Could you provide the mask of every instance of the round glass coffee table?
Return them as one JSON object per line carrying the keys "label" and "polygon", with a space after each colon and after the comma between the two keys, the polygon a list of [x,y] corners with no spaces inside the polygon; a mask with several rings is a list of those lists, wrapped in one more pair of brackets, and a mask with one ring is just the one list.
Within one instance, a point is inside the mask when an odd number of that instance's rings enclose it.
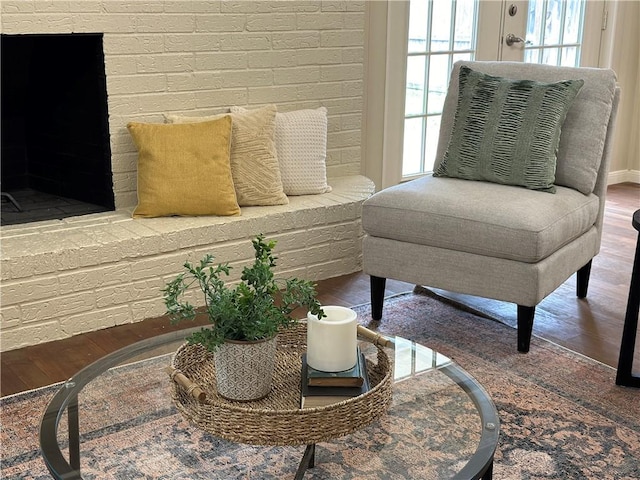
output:
{"label": "round glass coffee table", "polygon": [[222,440],[188,423],[172,404],[169,379],[165,369],[171,362],[171,355],[182,345],[190,330],[182,330],[139,342],[102,358],[81,371],[64,384],[50,402],[41,420],[40,443],[44,462],[54,479],[182,478],[197,479],[255,478],[262,479],[306,478],[311,479],[403,479],[407,478],[434,479],[488,479],[492,477],[493,459],[499,437],[499,421],[495,405],[481,385],[452,361],[438,352],[401,337],[387,337],[393,346],[385,351],[392,362],[394,376],[392,404],[387,413],[361,430],[315,446],[256,446]]}

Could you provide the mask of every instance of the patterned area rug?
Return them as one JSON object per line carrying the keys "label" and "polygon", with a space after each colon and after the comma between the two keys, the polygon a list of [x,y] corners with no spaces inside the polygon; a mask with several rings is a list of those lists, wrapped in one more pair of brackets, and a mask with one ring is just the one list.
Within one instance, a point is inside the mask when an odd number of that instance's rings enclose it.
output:
{"label": "patterned area rug", "polygon": [[[470,373],[486,388],[496,403],[502,424],[499,444],[495,456],[494,479],[640,479],[640,390],[616,387],[614,369],[534,336],[529,354],[516,353],[516,331],[499,322],[462,309],[426,290],[387,299],[382,323],[367,326],[418,341],[448,356]],[[234,446],[191,427],[166,400],[168,389],[166,376],[161,371],[168,359],[162,357],[146,362],[158,362],[157,378],[149,375],[149,363],[141,370],[138,363],[117,371],[80,400],[83,404],[101,406],[94,410],[107,413],[83,416],[83,478],[103,479],[165,478],[182,479],[279,479],[292,478],[303,451],[303,447],[265,448],[246,445]],[[304,478],[325,479],[411,479],[447,478],[441,471],[407,469],[409,456],[430,456],[421,446],[426,432],[406,431],[406,437],[414,438],[416,448],[405,448],[390,459],[382,459],[374,453],[385,440],[383,431],[399,427],[382,423],[376,437],[354,434],[337,444],[323,444],[317,458],[318,464]],[[2,417],[1,445],[2,455],[0,477],[8,479],[50,479],[38,450],[38,427],[41,414],[57,387],[51,386],[1,399]],[[139,398],[162,405],[151,414],[143,412]],[[117,375],[126,374],[129,386],[140,385],[125,396]],[[356,307],[363,324],[370,318],[369,306]],[[111,418],[121,418],[121,422],[114,424]],[[128,445],[136,444],[135,453]]]}

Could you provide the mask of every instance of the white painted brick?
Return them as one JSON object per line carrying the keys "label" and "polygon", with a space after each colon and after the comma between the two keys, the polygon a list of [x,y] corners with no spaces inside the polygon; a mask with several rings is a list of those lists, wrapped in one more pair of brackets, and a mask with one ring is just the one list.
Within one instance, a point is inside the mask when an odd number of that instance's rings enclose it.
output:
{"label": "white painted brick", "polygon": [[185,252],[181,252],[176,254],[166,256],[147,258],[132,264],[132,274],[137,278],[145,279],[150,278],[160,278],[164,279],[176,276],[181,272],[182,265],[187,261],[187,256]]}
{"label": "white painted brick", "polygon": [[359,130],[361,127],[362,119],[362,115],[358,114],[353,114],[349,115],[343,115],[339,118],[340,126],[341,130]]}
{"label": "white painted brick", "polygon": [[142,111],[153,112],[162,112],[170,110],[175,110],[179,108],[188,110],[196,107],[196,96],[198,92],[177,92],[169,94],[165,93],[159,94],[150,94],[137,96],[137,101]]}
{"label": "white painted brick", "polygon": [[345,16],[341,13],[326,13],[313,13],[309,14],[305,13],[301,13],[297,15],[297,29],[302,30],[317,30],[340,29],[346,27],[344,22]]}
{"label": "white painted brick", "polygon": [[223,51],[240,51],[263,50],[267,50],[271,48],[271,38],[269,34],[258,34],[239,33],[234,35],[225,35],[220,38],[220,49]]}
{"label": "white painted brick", "polygon": [[95,296],[93,292],[83,292],[54,298],[46,300],[30,303],[24,303],[21,307],[23,317],[22,323],[39,323],[45,320],[91,311],[95,308]]}
{"label": "white painted brick", "polygon": [[295,101],[299,98],[295,90],[289,86],[272,86],[274,87],[264,88],[260,87],[251,89],[248,93],[248,98],[245,103],[258,105],[263,104],[277,103],[280,101]]}
{"label": "white painted brick", "polygon": [[135,23],[135,31],[143,33],[156,32],[193,32],[196,28],[196,15],[161,14],[163,15],[157,15],[137,15],[134,17]]}
{"label": "white painted brick", "polygon": [[[191,91],[195,90],[198,84],[198,81],[194,73],[187,73],[183,74],[167,75],[167,89],[169,92],[184,91]],[[211,88],[220,88],[222,82],[220,78],[218,77],[216,82],[211,82]],[[215,77],[215,74],[211,74],[210,77]]]}
{"label": "white painted brick", "polygon": [[[113,178],[114,188],[117,186],[120,191],[128,185],[137,180],[137,171],[126,171],[122,173],[114,173],[112,177]],[[134,205],[138,202],[135,202],[129,205]],[[137,153],[135,159],[137,163]]]}
{"label": "white painted brick", "polygon": [[340,150],[341,154],[341,159],[342,163],[358,163],[359,165],[361,154],[361,149],[358,147],[350,147],[348,148],[344,148]]}
{"label": "white painted brick", "polygon": [[362,107],[363,99],[360,97],[355,97],[353,98],[345,98],[331,99],[323,100],[323,103],[328,109],[332,114],[338,114],[360,112],[362,111]]}
{"label": "white painted brick", "polygon": [[259,2],[253,1],[249,2],[242,0],[231,0],[229,1],[225,1],[221,3],[221,12],[227,14],[234,13],[256,13],[260,11],[260,7]]}
{"label": "white painted brick", "polygon": [[131,279],[131,270],[130,265],[126,262],[119,262],[118,264],[110,265],[103,265],[95,267],[72,271],[68,273],[63,273],[58,276],[59,287],[59,291],[61,295],[74,293],[78,291],[93,290],[107,285],[123,284]]}
{"label": "white painted brick", "polygon": [[344,13],[344,22],[346,29],[358,29],[363,30],[366,24],[365,17],[361,11],[356,11],[352,12]]}
{"label": "white painted brick", "polygon": [[341,48],[349,46],[353,46],[358,47],[364,45],[364,30],[333,30],[329,31],[324,31],[320,32],[320,46],[325,47],[336,47]]}
{"label": "white painted brick", "polygon": [[[273,85],[273,73],[271,69],[266,70],[252,70],[250,74],[245,71],[227,71],[221,76],[222,84],[222,88],[254,87],[260,87]],[[206,83],[203,83],[203,88],[206,88]]]}
{"label": "white painted brick", "polygon": [[[295,67],[299,65],[298,58],[298,53],[295,51],[261,51],[259,52],[247,52],[246,54],[242,54],[242,58],[246,61],[249,68],[272,68],[277,71],[278,68]],[[287,101],[284,98],[282,102]]]}
{"label": "white painted brick", "polygon": [[361,257],[355,257],[353,258],[342,259],[311,266],[307,270],[307,274],[309,278],[313,278],[317,281],[332,278],[336,276],[336,274],[340,276],[362,270],[362,261]]}
{"label": "white painted brick", "polygon": [[195,108],[206,108],[219,107],[223,105],[227,106],[238,105],[243,105],[247,104],[247,93],[246,89],[236,90],[238,89],[226,89],[228,90],[210,91],[200,91],[195,93]]}
{"label": "white painted brick", "polygon": [[190,52],[213,51],[219,49],[220,37],[218,34],[203,33],[201,34],[168,34],[164,36],[165,50],[167,52]]}
{"label": "white painted brick", "polygon": [[34,7],[36,13],[44,13],[48,14],[55,13],[61,13],[69,11],[69,3],[65,1],[43,0],[33,0]]}
{"label": "white painted brick", "polygon": [[71,17],[65,14],[50,14],[46,16],[38,15],[29,15],[13,14],[11,15],[3,15],[1,20],[2,32],[6,34],[16,34],[28,32],[35,33],[71,33],[73,30],[73,22]]}
{"label": "white painted brick", "polygon": [[351,65],[345,65],[323,66],[321,68],[320,80],[324,82],[355,80],[361,81],[363,77],[363,69],[361,64],[353,64]]}
{"label": "white painted brick", "polygon": [[287,31],[296,29],[296,14],[257,14],[248,16],[246,22],[245,29],[250,32],[254,32]]}
{"label": "white painted brick", "polygon": [[320,81],[320,67],[316,66],[309,66],[307,67],[302,67],[278,69],[274,71],[274,82],[276,85],[305,83],[315,83]]}
{"label": "white painted brick", "polygon": [[101,2],[106,13],[126,13],[130,14],[135,13],[159,13],[163,11],[164,7],[164,2],[161,0],[139,0],[135,1],[125,0],[109,0]]}
{"label": "white painted brick", "polygon": [[69,11],[73,13],[81,12],[85,13],[87,12],[96,13],[101,12],[103,2],[99,0],[73,0],[69,2]]}
{"label": "white painted brick", "polygon": [[22,316],[20,308],[18,305],[8,306],[3,304],[3,308],[0,314],[0,330],[4,333],[9,328],[13,328],[17,327],[21,324],[21,320]]}
{"label": "white painted brick", "polygon": [[360,130],[350,130],[352,131],[341,132],[336,134],[331,137],[331,143],[327,143],[327,148],[331,148],[350,147],[354,145],[360,145],[361,135]]}
{"label": "white painted brick", "polygon": [[104,15],[97,13],[77,13],[72,16],[74,32],[104,32],[105,34],[114,33],[127,33],[133,31],[136,26],[136,22],[135,17],[128,15]]}
{"label": "white painted brick", "polygon": [[338,1],[327,0],[323,0],[321,4],[321,12],[342,12],[347,11],[347,6],[346,2]]}
{"label": "white painted brick", "polygon": [[37,278],[3,282],[0,293],[1,297],[0,304],[4,306],[16,305],[25,302],[32,302],[54,297],[58,296],[61,292],[59,286],[58,279],[54,276],[45,276],[36,277]]}
{"label": "white painted brick", "polygon": [[333,49],[320,48],[316,49],[296,50],[298,65],[323,65],[338,64],[342,63],[342,58],[343,50],[335,48]]}
{"label": "white painted brick", "polygon": [[119,173],[127,173],[133,171],[135,171],[137,162],[138,155],[135,146],[130,138],[127,138],[129,143],[117,146],[115,149],[112,144],[112,155],[115,150],[121,150],[117,156],[117,161],[114,159],[112,166],[112,171],[114,174]]}
{"label": "white painted brick", "polygon": [[155,318],[163,315],[166,310],[160,296],[157,299],[147,300],[137,302],[131,306],[131,320],[135,322],[150,318]]}
{"label": "white painted brick", "polygon": [[366,0],[351,0],[347,2],[346,3],[347,11],[350,12],[364,12],[365,10]]}
{"label": "white painted brick", "polygon": [[162,55],[160,60],[161,70],[166,73],[177,72],[195,72],[195,54],[189,53],[183,54],[170,54]]}
{"label": "white painted brick", "polygon": [[130,309],[126,306],[111,307],[113,308],[100,309],[78,315],[74,315],[62,317],[59,319],[60,329],[68,336],[90,332],[99,329],[130,323]]}
{"label": "white painted brick", "polygon": [[342,81],[342,93],[344,97],[361,97],[363,90],[363,85],[362,81]]}
{"label": "white painted brick", "polygon": [[317,48],[321,45],[320,32],[303,31],[305,32],[297,32],[275,33],[272,34],[272,46],[273,50],[291,49]]}
{"label": "white painted brick", "polygon": [[118,94],[129,95],[133,93],[143,93],[162,92],[166,90],[167,86],[167,80],[165,75],[134,75],[120,76],[112,75],[107,78],[107,83],[109,91],[113,94]]}
{"label": "white painted brick", "polygon": [[[195,80],[194,90],[216,90],[224,88],[229,88],[232,86],[227,81],[227,75],[235,75],[231,72],[226,71],[224,72],[216,72],[208,71],[206,72],[197,72],[193,74],[194,82]],[[210,112],[210,114],[219,113],[223,113],[221,112]],[[246,71],[243,71],[246,77]]]}
{"label": "white painted brick", "polygon": [[[221,53],[207,54],[196,54],[195,57],[197,70],[217,70],[236,69],[247,68],[247,57],[248,55],[242,52],[219,52]],[[258,65],[254,65],[254,67],[259,67]]]}
{"label": "white painted brick", "polygon": [[35,11],[35,4],[32,2],[21,0],[3,0],[0,4],[0,12],[3,16],[7,16],[12,14],[21,13],[30,13]]}
{"label": "white painted brick", "polygon": [[[108,99],[108,103],[110,118],[110,123],[111,129],[118,128],[115,124],[111,122],[112,117],[116,116],[135,115],[139,115],[143,112],[139,102],[138,96],[111,94]],[[119,128],[126,127],[126,123],[125,125],[120,125]]]}
{"label": "white painted brick", "polygon": [[346,48],[342,49],[342,62],[346,64],[353,63],[362,63],[364,60],[364,48],[358,47],[351,48]]}
{"label": "white painted brick", "polygon": [[193,0],[188,1],[182,0],[173,0],[175,1],[166,0],[164,4],[164,11],[170,13],[220,13],[220,1],[206,0],[197,1]]}
{"label": "white painted brick", "polygon": [[295,87],[298,97],[304,99],[320,99],[324,100],[343,96],[342,89],[343,89],[341,84],[336,82],[337,83],[321,83],[313,85],[309,84],[300,84]]}
{"label": "white painted brick", "polygon": [[221,11],[225,13],[229,12],[234,13],[251,13],[304,12],[314,12],[320,10],[321,1],[303,0],[292,1],[288,0],[270,1],[255,1],[251,2],[244,0],[231,0],[223,2]]}
{"label": "white painted brick", "polygon": [[3,351],[7,349],[7,345],[10,349],[14,349],[62,339],[70,336],[63,333],[57,321],[44,321],[38,324],[33,324],[12,329],[2,330],[2,345]]}
{"label": "white painted brick", "polygon": [[147,300],[161,297],[161,291],[164,286],[164,283],[161,278],[156,278],[143,281],[135,282],[123,285],[118,285],[95,289],[95,302],[98,309],[126,304],[132,304],[142,300]]}
{"label": "white painted brick", "polygon": [[198,15],[196,18],[195,32],[240,32],[244,31],[246,22],[246,15]]}
{"label": "white painted brick", "polygon": [[111,56],[105,59],[105,72],[108,78],[111,75],[123,75],[134,74],[138,72],[137,65],[137,61],[136,57],[130,56]]}
{"label": "white painted brick", "polygon": [[104,47],[105,56],[114,55],[122,55],[124,54],[135,55],[159,53],[164,53],[164,40],[162,35],[158,34],[133,35],[127,34],[112,34],[104,36]]}

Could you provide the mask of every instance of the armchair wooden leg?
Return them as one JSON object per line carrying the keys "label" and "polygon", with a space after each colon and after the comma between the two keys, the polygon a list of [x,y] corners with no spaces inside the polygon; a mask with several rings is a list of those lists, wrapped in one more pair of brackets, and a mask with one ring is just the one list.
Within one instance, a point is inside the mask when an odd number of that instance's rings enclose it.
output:
{"label": "armchair wooden leg", "polygon": [[378,277],[374,276],[370,276],[370,289],[371,293],[372,315],[373,320],[380,320],[382,316],[383,305],[384,299],[384,295],[386,283],[386,278]]}
{"label": "armchair wooden leg", "polygon": [[529,351],[534,317],[535,313],[535,306],[533,307],[518,305],[517,308],[517,320],[518,324],[517,329],[518,352],[525,353]]}
{"label": "armchair wooden leg", "polygon": [[577,275],[577,298],[586,298],[587,294],[588,287],[592,262],[591,259],[588,263],[578,270]]}

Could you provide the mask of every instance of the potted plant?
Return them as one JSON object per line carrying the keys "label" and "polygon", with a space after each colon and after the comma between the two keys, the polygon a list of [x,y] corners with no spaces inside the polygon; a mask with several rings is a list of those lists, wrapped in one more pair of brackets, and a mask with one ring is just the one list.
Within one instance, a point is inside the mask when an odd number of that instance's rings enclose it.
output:
{"label": "potted plant", "polygon": [[280,328],[286,328],[297,321],[290,316],[297,307],[306,307],[312,314],[323,317],[324,313],[316,297],[315,285],[311,282],[295,278],[282,280],[276,279],[273,271],[277,259],[272,252],[277,242],[273,240],[266,240],[262,234],[252,240],[255,256],[253,264],[243,269],[240,283],[231,286],[224,281],[232,267],[227,263],[214,265],[214,256],[206,255],[197,266],[187,261],[184,265],[185,271],[169,282],[163,290],[166,309],[173,323],[186,319],[193,320],[199,312],[196,307],[183,298],[185,294],[192,286],[198,286],[204,296],[205,310],[211,325],[187,337],[188,342],[201,344],[213,354],[218,392],[221,396],[234,400],[254,400],[266,396],[270,388],[275,359],[276,336]]}

